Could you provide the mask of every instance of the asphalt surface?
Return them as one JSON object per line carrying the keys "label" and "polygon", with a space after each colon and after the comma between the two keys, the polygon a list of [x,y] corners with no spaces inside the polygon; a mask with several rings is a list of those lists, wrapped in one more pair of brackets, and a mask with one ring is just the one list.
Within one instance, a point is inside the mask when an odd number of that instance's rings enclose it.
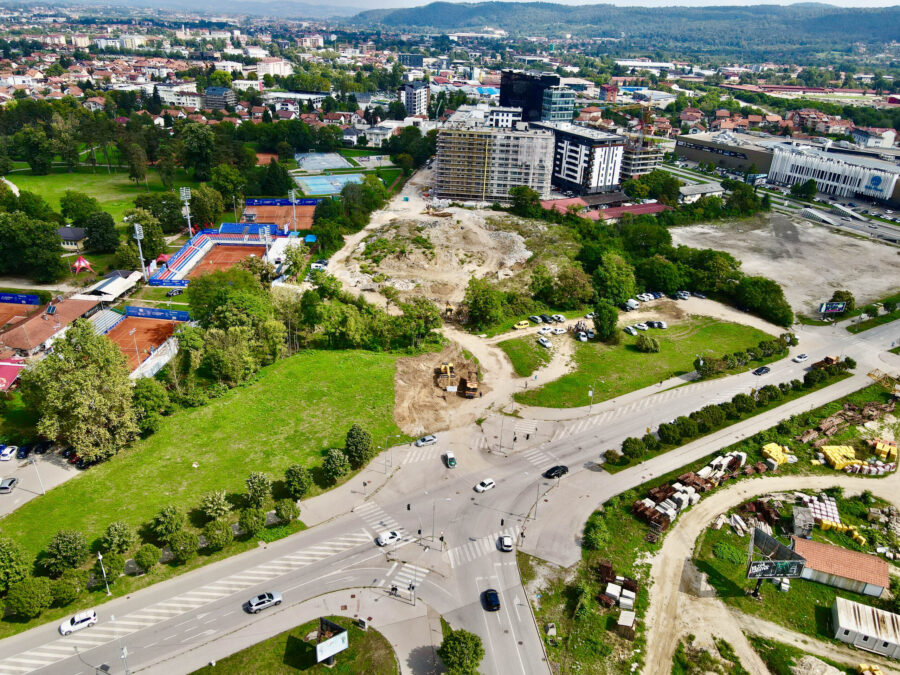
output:
{"label": "asphalt surface", "polygon": [[[425,603],[456,627],[463,627],[483,637],[486,654],[480,671],[491,674],[549,673],[539,632],[522,589],[514,554],[498,550],[498,536],[509,533],[526,550],[570,560],[578,555],[578,538],[586,515],[611,496],[732,442],[741,432],[737,425],[702,445],[691,444],[614,476],[599,470],[603,452],[629,437],[707,404],[759,386],[801,378],[810,363],[826,355],[852,356],[859,364],[853,380],[844,382],[842,391],[866,386],[871,368],[900,373],[900,357],[884,351],[900,341],[900,325],[887,324],[855,336],[840,327],[801,327],[801,345],[791,351],[809,353],[810,361],[798,365],[787,359],[771,364],[772,372],[760,378],[749,373],[659,391],[654,388],[595,406],[581,419],[558,421],[511,418],[498,429],[466,428],[440,434],[437,446],[395,448],[396,471],[379,490],[349,511],[293,536],[191,572],[98,606],[99,624],[63,638],[54,623],[0,641],[0,674],[59,673],[124,672],[121,649],[126,648],[130,672],[186,673],[199,652],[217,659],[239,648],[234,636],[253,634],[259,641],[274,633],[261,618],[246,613],[241,605],[258,592],[276,589],[285,595],[281,613],[323,594],[350,588],[382,589],[388,602]],[[760,428],[774,424],[797,407],[815,405],[843,394],[824,390],[746,421]],[[501,596],[501,611],[487,613],[482,606],[482,592],[494,587]],[[571,473],[558,481],[542,479],[540,473],[557,462],[569,465]],[[404,537],[396,545],[376,547],[374,537],[384,530],[398,530]],[[456,469],[445,468],[441,455],[452,448],[460,461]],[[497,487],[483,494],[474,492],[475,484],[485,478],[495,479]],[[491,437],[505,433],[501,448]],[[430,672],[423,665],[409,672]],[[400,662],[417,663],[403,654]]]}

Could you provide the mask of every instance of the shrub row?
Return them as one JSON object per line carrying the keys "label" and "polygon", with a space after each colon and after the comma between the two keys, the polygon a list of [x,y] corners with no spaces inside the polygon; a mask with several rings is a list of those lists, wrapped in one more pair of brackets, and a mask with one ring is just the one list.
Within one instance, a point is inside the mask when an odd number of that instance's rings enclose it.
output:
{"label": "shrub row", "polygon": [[753,361],[759,361],[772,356],[785,354],[789,346],[799,344],[796,336],[790,333],[785,333],[775,339],[760,341],[756,347],[752,347],[745,350],[723,355],[719,358],[711,357],[697,358],[693,365],[702,379],[737,367],[744,366]]}

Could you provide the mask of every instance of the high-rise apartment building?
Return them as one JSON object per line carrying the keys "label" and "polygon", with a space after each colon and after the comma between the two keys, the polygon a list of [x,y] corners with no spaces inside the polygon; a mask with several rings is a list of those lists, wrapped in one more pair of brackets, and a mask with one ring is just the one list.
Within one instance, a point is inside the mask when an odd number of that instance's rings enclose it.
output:
{"label": "high-rise apartment building", "polygon": [[645,142],[631,141],[625,145],[622,162],[621,179],[623,181],[645,175],[662,165],[663,153],[657,144],[650,141]]}
{"label": "high-rise apartment building", "polygon": [[404,105],[408,115],[427,115],[430,98],[430,87],[428,83],[424,81],[416,81],[402,85],[398,91],[398,98]]}
{"label": "high-rise apartment building", "polygon": [[543,198],[549,197],[553,157],[553,132],[542,129],[530,129],[523,122],[517,122],[510,128],[488,126],[490,116],[478,106],[462,106],[438,132],[435,183],[434,193],[436,198],[478,202],[510,202],[509,189],[518,186],[526,186],[536,191]]}
{"label": "high-rise apartment building", "polygon": [[507,69],[501,72],[501,82],[500,105],[504,107],[518,107],[523,109],[522,119],[528,122],[542,120],[544,100],[544,92],[551,87],[559,87],[560,79],[557,74]]}
{"label": "high-rise apartment building", "polygon": [[566,122],[538,122],[531,126],[552,131],[555,137],[552,184],[562,190],[573,191],[580,195],[612,191],[618,188],[625,141],[624,137]]}
{"label": "high-rise apartment building", "polygon": [[544,90],[542,97],[542,107],[540,120],[554,122],[571,122],[574,114],[575,96],[575,92],[567,87],[561,86],[553,86]]}

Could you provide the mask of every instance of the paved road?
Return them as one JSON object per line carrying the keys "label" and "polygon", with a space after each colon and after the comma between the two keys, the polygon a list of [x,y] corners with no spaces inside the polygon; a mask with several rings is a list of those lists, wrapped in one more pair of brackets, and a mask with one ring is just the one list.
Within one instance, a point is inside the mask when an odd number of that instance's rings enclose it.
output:
{"label": "paved road", "polygon": [[[686,385],[665,391],[650,388],[638,394],[595,406],[590,415],[574,420],[507,418],[503,425],[488,420],[483,427],[456,429],[440,435],[437,446],[394,448],[394,470],[383,474],[376,494],[354,487],[327,497],[332,510],[311,508],[319,525],[297,535],[205,567],[99,606],[100,624],[63,639],[50,624],[0,641],[0,673],[85,673],[105,663],[111,673],[122,673],[121,646],[127,646],[132,672],[187,672],[180,656],[199,649],[221,654],[238,648],[232,636],[256,633],[261,640],[268,635],[256,618],[244,613],[240,605],[257,592],[273,589],[284,592],[286,611],[320,595],[350,588],[400,589],[395,602],[411,602],[410,584],[415,585],[415,597],[456,625],[482,635],[486,650],[483,673],[548,673],[541,640],[522,589],[514,556],[497,550],[497,537],[509,533],[528,550],[537,550],[552,560],[557,550],[571,562],[586,515],[609,497],[733,441],[733,429],[662,456],[614,476],[598,470],[601,454],[625,438],[751,387],[802,377],[805,365],[784,360],[772,365],[772,374],[761,379],[749,374]],[[871,367],[900,373],[900,357],[883,351],[900,338],[900,326],[888,324],[854,336],[839,327],[802,327],[800,348],[815,359],[830,353],[854,357],[859,364],[857,376],[836,386],[864,386]],[[491,587],[501,594],[501,611],[489,614],[481,608],[480,594]],[[561,461],[572,470],[559,484],[539,477],[543,470]],[[374,546],[374,536],[385,529],[401,532],[403,541],[384,549]],[[747,422],[768,426],[794,409],[770,411]],[[804,407],[841,394],[825,390],[789,405]],[[490,476],[498,486],[485,494],[474,493],[473,485]],[[440,458],[450,448],[459,458],[459,467],[447,470]],[[500,426],[507,436],[502,453],[492,440]],[[421,660],[410,672],[427,672]]]}

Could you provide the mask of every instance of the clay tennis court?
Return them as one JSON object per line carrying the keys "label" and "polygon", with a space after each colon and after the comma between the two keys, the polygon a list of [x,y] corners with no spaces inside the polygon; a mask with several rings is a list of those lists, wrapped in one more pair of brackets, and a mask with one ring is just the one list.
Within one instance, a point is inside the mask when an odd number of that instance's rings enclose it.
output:
{"label": "clay tennis court", "polygon": [[254,255],[261,258],[266,254],[266,247],[262,245],[257,246],[249,245],[219,245],[213,247],[184,278],[192,279],[207,273],[232,267],[244,259]]}
{"label": "clay tennis court", "polygon": [[278,155],[274,153],[266,153],[256,152],[256,166],[268,166],[272,160],[278,161]]}
{"label": "clay tennis court", "polygon": [[[118,345],[128,361],[130,371],[134,371],[150,354],[151,349],[156,349],[166,341],[173,333],[179,323],[166,320],[142,318],[128,316],[106,334],[108,338]],[[130,334],[133,329],[135,334]]]}
{"label": "clay tennis court", "polygon": [[26,305],[15,303],[0,303],[0,329],[9,324],[13,324],[18,323],[24,319],[22,318],[28,316],[42,309],[42,305]]}
{"label": "clay tennis court", "polygon": [[245,207],[243,218],[250,214],[255,214],[255,223],[273,223],[283,232],[286,226],[288,230],[294,230],[293,219],[296,212],[296,230],[307,230],[312,229],[315,206],[293,206],[257,205]]}

